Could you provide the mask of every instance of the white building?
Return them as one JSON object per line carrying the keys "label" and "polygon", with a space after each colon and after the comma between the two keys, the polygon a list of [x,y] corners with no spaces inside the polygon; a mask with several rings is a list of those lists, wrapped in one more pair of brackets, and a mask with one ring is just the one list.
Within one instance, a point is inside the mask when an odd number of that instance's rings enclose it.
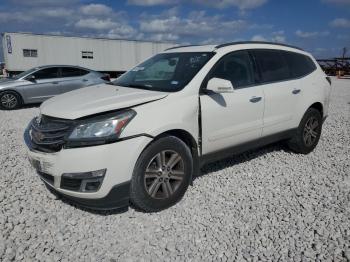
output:
{"label": "white building", "polygon": [[140,62],[155,54],[175,45],[171,43],[130,40],[113,39],[78,37],[45,35],[26,33],[2,33],[4,59],[8,72],[13,73],[24,71],[37,66],[46,65],[62,64],[67,65],[77,65],[101,72],[107,72],[113,75],[127,71]]}

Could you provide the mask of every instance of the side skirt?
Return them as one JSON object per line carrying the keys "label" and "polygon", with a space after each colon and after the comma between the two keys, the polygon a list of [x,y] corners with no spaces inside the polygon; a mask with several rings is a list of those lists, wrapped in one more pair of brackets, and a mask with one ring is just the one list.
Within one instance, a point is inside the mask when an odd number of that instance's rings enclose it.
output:
{"label": "side skirt", "polygon": [[252,149],[256,149],[272,143],[291,138],[296,133],[296,129],[292,129],[290,130],[284,131],[279,133],[260,138],[260,139],[255,140],[221,150],[200,156],[199,162],[201,167],[206,164],[208,163],[217,161],[224,158],[239,154]]}

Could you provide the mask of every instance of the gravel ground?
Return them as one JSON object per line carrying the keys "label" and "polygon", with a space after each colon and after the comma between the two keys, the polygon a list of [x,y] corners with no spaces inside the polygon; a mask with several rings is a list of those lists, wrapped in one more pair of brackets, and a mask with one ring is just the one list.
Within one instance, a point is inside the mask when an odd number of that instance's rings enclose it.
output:
{"label": "gravel ground", "polygon": [[293,261],[350,261],[350,80],[335,80],[330,115],[325,124],[322,137],[316,150],[307,156],[293,154],[277,144],[205,166],[202,177],[196,179],[181,202],[170,209],[154,214],[145,214],[131,209],[123,213],[94,213],[71,205],[58,199],[47,190],[27,161],[22,136],[25,127],[31,118],[38,113],[38,108],[34,107],[13,111],[0,111],[0,260],[51,261],[179,261],[188,260],[197,261],[270,260]]}

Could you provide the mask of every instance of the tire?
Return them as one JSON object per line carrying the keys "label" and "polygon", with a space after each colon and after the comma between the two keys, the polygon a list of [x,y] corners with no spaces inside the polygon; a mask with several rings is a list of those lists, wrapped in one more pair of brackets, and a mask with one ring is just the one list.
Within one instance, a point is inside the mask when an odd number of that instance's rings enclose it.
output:
{"label": "tire", "polygon": [[21,98],[19,94],[13,91],[5,91],[1,93],[0,94],[0,107],[1,109],[10,110],[19,108],[22,104],[22,102]]}
{"label": "tire", "polygon": [[157,212],[170,207],[182,199],[192,179],[193,161],[190,150],[186,144],[181,140],[172,136],[160,138],[149,145],[140,155],[135,166],[131,182],[130,195],[130,200],[134,207],[145,212]]}
{"label": "tire", "polygon": [[313,151],[317,145],[321,135],[322,127],[322,115],[317,109],[313,108],[309,108],[304,115],[294,136],[294,137],[289,140],[287,144],[291,150],[297,153],[303,154],[307,154]]}

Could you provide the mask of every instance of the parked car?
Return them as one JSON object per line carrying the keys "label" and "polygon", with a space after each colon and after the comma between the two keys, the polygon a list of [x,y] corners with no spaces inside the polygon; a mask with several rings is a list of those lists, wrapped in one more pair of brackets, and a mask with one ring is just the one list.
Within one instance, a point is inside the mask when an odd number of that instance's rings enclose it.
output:
{"label": "parked car", "polygon": [[138,208],[147,212],[154,212],[170,207],[180,200],[204,163],[280,140],[285,140],[293,151],[306,155],[315,148],[320,138],[323,121],[328,114],[331,83],[312,56],[308,53],[290,46],[268,43],[242,42],[220,45],[179,47],[166,50],[132,69],[110,84],[89,87],[52,98],[41,105],[41,115],[33,119],[24,134],[29,156],[33,165],[42,179],[51,189],[81,205],[96,209],[110,209],[128,206],[130,202]]}
{"label": "parked car", "polygon": [[14,109],[19,107],[24,104],[37,103],[43,102],[47,99],[60,94],[87,86],[108,82],[109,80],[109,76],[101,73],[84,68],[75,66],[55,65],[51,66],[43,66],[34,68],[17,75],[16,77],[0,80],[0,107],[3,109]]}

